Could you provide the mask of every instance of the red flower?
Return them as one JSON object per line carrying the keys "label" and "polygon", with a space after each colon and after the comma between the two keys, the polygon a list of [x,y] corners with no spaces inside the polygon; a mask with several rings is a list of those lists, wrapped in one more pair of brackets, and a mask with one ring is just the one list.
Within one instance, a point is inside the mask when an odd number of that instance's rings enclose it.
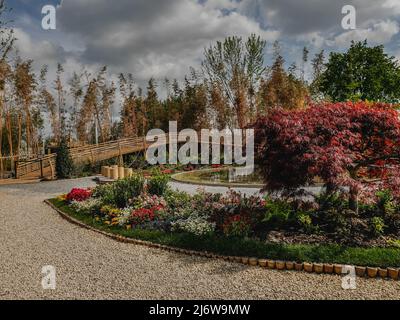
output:
{"label": "red flower", "polygon": [[73,188],[70,193],[68,193],[66,197],[67,201],[71,202],[72,201],[77,201],[79,202],[84,201],[91,197],[91,191],[87,190],[88,189]]}
{"label": "red flower", "polygon": [[146,222],[153,221],[155,217],[155,216],[153,208],[151,209],[141,208],[134,210],[131,214],[131,221],[133,225],[141,224]]}

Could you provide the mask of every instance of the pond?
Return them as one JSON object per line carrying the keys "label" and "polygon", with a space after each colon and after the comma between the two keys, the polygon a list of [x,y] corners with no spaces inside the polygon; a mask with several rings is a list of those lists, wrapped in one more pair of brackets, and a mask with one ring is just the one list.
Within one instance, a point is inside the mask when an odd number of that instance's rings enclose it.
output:
{"label": "pond", "polygon": [[262,186],[262,182],[260,173],[256,170],[250,173],[245,170],[236,170],[236,168],[230,167],[223,167],[225,168],[220,168],[200,170],[195,171],[176,174],[172,178],[180,182],[184,182],[197,184],[229,186],[260,187]]}

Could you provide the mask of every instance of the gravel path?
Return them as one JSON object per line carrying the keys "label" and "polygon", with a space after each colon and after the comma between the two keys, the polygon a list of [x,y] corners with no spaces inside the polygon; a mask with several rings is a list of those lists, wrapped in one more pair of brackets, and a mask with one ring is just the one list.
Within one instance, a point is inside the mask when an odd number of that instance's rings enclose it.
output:
{"label": "gravel path", "polygon": [[[356,299],[385,298],[400,299],[400,283],[388,280],[379,280],[357,279],[357,290],[342,290],[340,276],[275,271],[229,263],[222,261],[182,255],[114,241],[96,233],[77,227],[62,219],[42,201],[54,195],[68,191],[75,186],[88,186],[93,184],[89,178],[70,181],[63,181],[24,185],[0,186],[0,299],[250,299]],[[43,290],[41,286],[41,270],[43,265],[54,265],[57,271],[57,290]]]}

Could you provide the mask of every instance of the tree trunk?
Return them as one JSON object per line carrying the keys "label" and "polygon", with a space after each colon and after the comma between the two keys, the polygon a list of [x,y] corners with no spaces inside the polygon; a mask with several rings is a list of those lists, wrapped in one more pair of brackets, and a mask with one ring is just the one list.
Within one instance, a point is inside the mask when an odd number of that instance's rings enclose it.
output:
{"label": "tree trunk", "polygon": [[[12,118],[10,112],[8,112],[6,116],[6,124],[8,141],[10,153],[10,156],[13,156],[13,152],[12,133]],[[13,157],[11,160],[11,171],[15,170],[14,169],[14,163],[15,159]]]}
{"label": "tree trunk", "polygon": [[358,192],[357,188],[352,186],[351,188],[350,186],[349,199],[349,209],[353,211],[357,214],[358,214]]}
{"label": "tree trunk", "polygon": [[18,159],[19,161],[20,149],[21,151],[22,129],[22,115],[20,112],[18,115],[18,142],[17,151]]}
{"label": "tree trunk", "polygon": [[[358,213],[358,187],[353,185],[351,187],[350,185],[349,196],[349,209],[354,211],[357,215]],[[355,181],[357,180],[357,175],[358,171],[357,168],[352,168],[349,170],[349,174],[351,178]]]}

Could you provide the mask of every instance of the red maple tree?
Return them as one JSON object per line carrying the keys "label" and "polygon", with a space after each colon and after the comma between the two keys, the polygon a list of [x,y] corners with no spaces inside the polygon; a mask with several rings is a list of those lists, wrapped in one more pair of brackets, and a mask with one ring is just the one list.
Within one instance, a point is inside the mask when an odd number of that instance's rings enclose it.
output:
{"label": "red maple tree", "polygon": [[272,192],[281,191],[291,194],[300,188],[313,183],[317,176],[322,180],[328,192],[334,192],[340,189],[347,190],[349,197],[349,205],[351,209],[358,211],[358,200],[360,196],[371,196],[378,189],[390,188],[393,192],[397,193],[400,186],[400,122],[398,112],[389,105],[360,102],[356,103],[326,103],[310,106],[309,108],[296,111],[275,110],[265,117],[257,120],[255,124],[256,160],[262,171],[265,182],[265,190]]}

